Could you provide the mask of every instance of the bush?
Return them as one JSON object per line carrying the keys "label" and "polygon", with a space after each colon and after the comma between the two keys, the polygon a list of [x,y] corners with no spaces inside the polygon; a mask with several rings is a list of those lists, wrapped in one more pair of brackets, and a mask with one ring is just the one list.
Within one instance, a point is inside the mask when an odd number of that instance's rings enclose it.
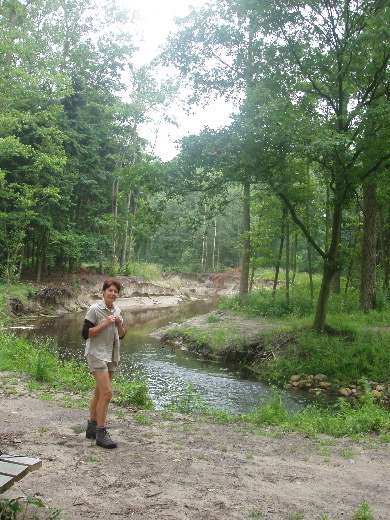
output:
{"label": "bush", "polygon": [[7,520],[22,520],[26,519],[31,520],[53,520],[58,518],[61,513],[61,510],[48,509],[42,502],[42,501],[33,497],[28,496],[24,497],[20,497],[15,499],[8,499],[0,498],[0,518]]}
{"label": "bush", "polygon": [[161,273],[162,269],[160,265],[156,264],[152,264],[144,262],[130,262],[126,265],[125,274],[129,276],[134,276],[146,279],[147,280],[151,280],[156,281],[161,279]]}
{"label": "bush", "polygon": [[381,381],[386,381],[390,372],[390,352],[388,348],[389,334],[385,331],[375,331],[365,330],[352,333],[347,331],[344,335],[327,335],[308,330],[297,333],[293,344],[289,346],[268,365],[262,372],[263,377],[268,378],[275,383],[285,380],[293,374],[313,374],[322,373],[333,379],[337,379],[346,384],[351,383],[356,383],[363,378],[368,380]]}
{"label": "bush", "polygon": [[371,395],[367,394],[363,403],[350,404],[344,399],[340,398],[335,405],[327,408],[315,406],[308,407],[298,412],[288,412],[282,402],[282,392],[274,389],[274,395],[269,403],[258,407],[251,413],[242,416],[243,420],[251,424],[278,426],[285,430],[298,431],[307,435],[326,434],[336,437],[349,436],[371,433],[380,433],[385,434],[390,431],[390,416],[385,408],[375,403]]}
{"label": "bush", "polygon": [[20,371],[28,374],[32,380],[38,383],[48,384],[54,389],[77,391],[84,391],[93,388],[94,384],[93,378],[88,377],[88,370],[86,364],[77,362],[71,359],[67,360],[61,359],[57,351],[47,344],[37,343],[31,343],[24,339],[15,335],[3,331],[0,335],[0,370],[9,371]]}
{"label": "bush", "polygon": [[275,298],[272,298],[272,292],[265,289],[251,292],[246,295],[240,303],[238,295],[231,299],[222,299],[217,308],[224,309],[229,308],[243,311],[252,316],[258,316],[272,318],[281,318],[289,316],[298,317],[302,317],[307,316],[313,313],[315,308],[314,303],[311,299],[306,288],[302,286],[293,290],[288,303],[283,289],[278,289],[275,294]]}
{"label": "bush", "polygon": [[124,376],[123,375],[118,378],[112,380],[113,389],[119,393],[113,397],[114,402],[121,405],[133,405],[143,409],[153,409],[153,404],[151,399],[148,394],[148,388],[144,377],[138,372],[134,372],[131,380]]}

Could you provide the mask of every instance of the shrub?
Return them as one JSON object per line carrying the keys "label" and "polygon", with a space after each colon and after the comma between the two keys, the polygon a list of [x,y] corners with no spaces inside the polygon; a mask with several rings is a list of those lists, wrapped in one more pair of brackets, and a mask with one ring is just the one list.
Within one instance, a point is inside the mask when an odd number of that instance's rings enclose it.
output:
{"label": "shrub", "polygon": [[160,265],[156,264],[152,264],[144,262],[129,262],[126,266],[125,273],[126,275],[139,277],[147,280],[151,280],[156,281],[161,279],[161,273],[162,269]]}
{"label": "shrub", "polygon": [[131,380],[124,376],[123,375],[113,380],[113,389],[119,393],[113,397],[115,402],[121,405],[133,405],[143,409],[153,409],[153,404],[148,392],[147,384],[144,377],[138,372],[134,372]]}

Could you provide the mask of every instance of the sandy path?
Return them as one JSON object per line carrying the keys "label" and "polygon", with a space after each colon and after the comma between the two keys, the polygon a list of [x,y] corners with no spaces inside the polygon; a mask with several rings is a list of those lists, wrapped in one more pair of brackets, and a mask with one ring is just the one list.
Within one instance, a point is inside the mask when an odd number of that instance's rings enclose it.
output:
{"label": "sandy path", "polygon": [[0,450],[40,458],[43,462],[42,468],[28,475],[2,496],[10,499],[25,494],[36,496],[49,506],[63,510],[60,518],[66,520],[96,519],[173,520],[242,520],[257,517],[268,520],[290,520],[294,518],[309,520],[350,520],[364,499],[369,504],[376,520],[390,520],[390,469],[388,445],[379,443],[374,439],[365,443],[345,439],[335,440],[324,437],[315,440],[296,434],[275,435],[271,430],[260,434],[238,425],[225,425],[208,422],[202,417],[175,414],[169,417],[164,412],[145,412],[143,424],[136,420],[134,412],[111,408],[109,418],[112,437],[119,442],[119,447],[112,451],[100,449],[84,438],[84,432],[78,433],[85,425],[87,412],[76,408],[64,408],[60,402],[45,401],[26,395],[3,393],[0,397]]}

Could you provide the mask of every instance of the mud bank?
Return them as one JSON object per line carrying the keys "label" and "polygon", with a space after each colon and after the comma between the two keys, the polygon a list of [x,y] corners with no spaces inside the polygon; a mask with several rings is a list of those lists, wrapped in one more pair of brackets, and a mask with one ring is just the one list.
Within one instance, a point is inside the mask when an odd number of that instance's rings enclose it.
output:
{"label": "mud bank", "polygon": [[[171,306],[190,301],[218,296],[232,296],[238,291],[239,277],[235,275],[223,274],[181,274],[163,274],[162,280],[157,282],[143,280],[139,278],[128,276],[115,276],[122,286],[119,303],[122,308],[161,307]],[[91,275],[79,275],[49,277],[40,284],[29,282],[31,289],[31,294],[28,300],[24,302],[14,297],[8,299],[9,314],[16,316],[27,314],[51,314],[60,315],[65,313],[81,311],[87,309],[92,302],[101,299],[102,295],[101,290],[103,282],[109,276]]]}

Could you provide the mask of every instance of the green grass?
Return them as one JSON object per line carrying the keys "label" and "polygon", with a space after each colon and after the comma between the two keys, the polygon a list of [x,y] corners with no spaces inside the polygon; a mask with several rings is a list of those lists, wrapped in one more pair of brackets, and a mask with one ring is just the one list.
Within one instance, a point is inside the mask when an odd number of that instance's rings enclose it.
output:
{"label": "green grass", "polygon": [[293,333],[294,341],[275,357],[267,367],[260,365],[255,367],[261,374],[263,378],[275,383],[287,381],[291,375],[296,374],[314,375],[319,373],[327,375],[329,380],[337,380],[344,385],[352,383],[356,384],[363,379],[381,382],[387,381],[390,370],[390,351],[388,347],[390,339],[389,330],[345,330],[338,335],[321,334],[307,329],[301,329]]}
{"label": "green grass", "polygon": [[208,409],[207,405],[198,392],[195,391],[192,384],[190,383],[181,388],[177,394],[172,396],[171,397],[168,404],[164,406],[166,410],[187,414],[196,413],[207,413]]}
{"label": "green grass", "polygon": [[[94,379],[89,373],[86,364],[77,362],[72,359],[65,360],[61,358],[57,351],[46,344],[38,343],[32,343],[16,335],[0,330],[0,371],[19,372],[27,374],[30,378],[29,387],[33,389],[49,389],[57,391],[67,391],[82,394],[93,389],[95,385]],[[113,387],[115,394],[114,401],[119,404],[136,406],[145,409],[153,408],[152,402],[149,396],[146,383],[139,373],[134,373],[132,380],[121,377],[113,380]]]}
{"label": "green grass", "polygon": [[253,412],[240,416],[243,421],[258,427],[273,426],[286,431],[297,431],[307,435],[327,434],[333,437],[353,437],[366,434],[385,434],[390,432],[390,415],[387,409],[375,403],[372,398],[368,395],[362,404],[351,404],[340,398],[336,404],[327,408],[311,406],[297,412],[288,412],[282,402],[282,392],[275,389],[273,398],[267,403],[259,405]]}
{"label": "green grass", "polygon": [[140,425],[146,426],[150,426],[152,423],[151,419],[146,415],[138,412],[134,417],[136,422]]}
{"label": "green grass", "polygon": [[[279,328],[273,327],[263,331],[259,337],[259,348],[264,347],[273,350],[280,334],[289,335],[292,340],[286,348],[281,349],[266,367],[260,355],[258,364],[251,362],[251,369],[258,373],[260,378],[278,384],[285,384],[293,374],[314,375],[320,373],[326,375],[329,380],[341,385],[358,384],[362,380],[386,382],[390,371],[390,332],[388,326],[390,322],[390,305],[383,297],[378,309],[365,314],[358,309],[357,294],[353,293],[346,298],[335,294],[331,295],[328,308],[327,322],[331,333],[318,333],[312,329],[313,317],[316,304],[309,299],[307,287],[295,285],[291,290],[290,301],[286,302],[284,290],[278,289],[274,300],[271,291],[261,290],[247,294],[241,305],[237,297],[220,300],[218,307],[247,317],[277,320],[281,324]],[[219,324],[211,314],[207,321],[208,327],[200,329],[189,325],[173,332],[182,335],[191,348],[200,353],[206,352],[215,359],[224,354],[224,350],[227,345],[234,346],[236,359],[240,360],[240,350],[245,350],[245,344],[242,339],[242,331],[234,328],[234,321],[230,322],[226,318]]]}
{"label": "green grass", "polygon": [[[218,304],[218,309],[232,309],[250,316],[258,316],[277,319],[284,318],[287,322],[301,318],[313,318],[316,307],[320,283],[316,282],[314,300],[310,299],[310,290],[308,284],[303,281],[291,287],[289,293],[289,301],[287,301],[284,287],[278,288],[273,298],[272,291],[265,289],[261,289],[250,292],[240,301],[238,296],[231,298],[221,298]],[[384,293],[378,290],[377,301],[377,308],[364,314],[359,308],[358,295],[356,291],[352,291],[346,295],[338,294],[332,292],[329,298],[327,320],[331,326],[344,328],[347,319],[349,327],[388,326],[390,314],[390,302]]]}
{"label": "green grass", "polygon": [[148,392],[147,382],[140,372],[134,372],[130,380],[128,376],[122,375],[113,379],[112,382],[114,393],[113,401],[120,405],[133,405],[139,408],[146,409],[153,409],[153,404]]}
{"label": "green grass", "polygon": [[53,349],[48,345],[43,343],[37,342],[32,343],[16,335],[4,331],[0,331],[0,370],[7,371],[19,371],[28,374],[35,383],[48,385],[55,390],[68,390],[78,392],[83,392],[94,387],[94,381],[89,376],[87,366],[71,359],[67,360],[61,359],[57,351]]}
{"label": "green grass", "polygon": [[8,499],[0,498],[0,515],[1,519],[10,520],[22,519],[35,520],[53,520],[58,518],[61,513],[61,510],[55,510],[44,505],[42,501],[36,498],[29,496],[21,497],[14,499]]}
{"label": "green grass", "polygon": [[355,513],[352,518],[352,520],[372,520],[375,518],[374,517],[369,506],[366,501],[363,500],[361,503],[359,508]]}
{"label": "green grass", "polygon": [[156,281],[161,280],[161,276],[162,268],[160,265],[143,262],[131,262],[126,265],[125,273],[123,273],[127,275],[139,277],[148,280]]}

